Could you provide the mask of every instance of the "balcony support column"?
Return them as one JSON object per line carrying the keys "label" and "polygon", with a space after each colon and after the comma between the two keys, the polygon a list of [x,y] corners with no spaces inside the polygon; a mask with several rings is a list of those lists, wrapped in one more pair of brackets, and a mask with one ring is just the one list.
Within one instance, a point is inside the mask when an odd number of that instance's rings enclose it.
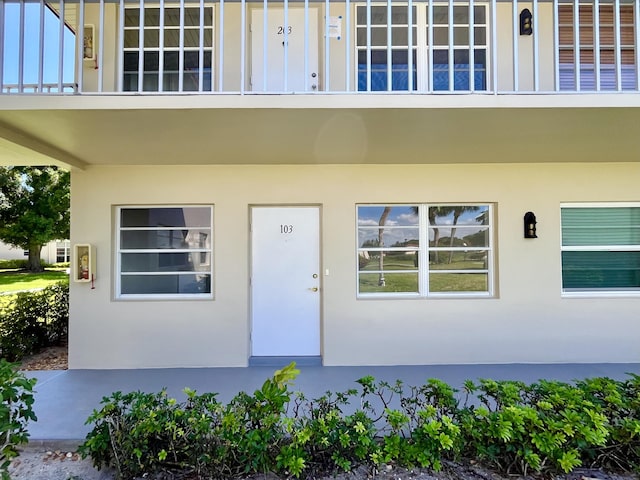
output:
{"label": "balcony support column", "polygon": [[599,0],[594,0],[593,7],[594,29],[594,51],[595,73],[595,90],[599,92],[601,89],[601,73],[600,69],[601,65],[600,46],[600,23],[599,4]]}
{"label": "balcony support column", "polygon": [[513,82],[513,89],[515,92],[519,91],[519,23],[518,0],[512,0],[512,42]]}
{"label": "balcony support column", "polygon": [[39,5],[39,33],[38,44],[39,48],[38,67],[38,91],[43,93],[44,73],[44,42],[45,20],[45,5],[44,0],[40,0]]}
{"label": "balcony support column", "polygon": [[77,81],[77,89],[78,93],[83,93],[84,58],[84,38],[85,34],[84,30],[85,16],[85,0],[79,0],[78,6],[79,10],[78,23],[76,41],[76,59]]}

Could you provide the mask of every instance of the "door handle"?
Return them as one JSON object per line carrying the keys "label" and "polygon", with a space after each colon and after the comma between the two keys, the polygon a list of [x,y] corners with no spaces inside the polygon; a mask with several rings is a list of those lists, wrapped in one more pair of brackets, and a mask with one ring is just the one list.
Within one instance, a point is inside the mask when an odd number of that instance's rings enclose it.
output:
{"label": "door handle", "polygon": [[314,287],[307,289],[311,291],[313,292],[317,292],[319,290],[318,287]]}

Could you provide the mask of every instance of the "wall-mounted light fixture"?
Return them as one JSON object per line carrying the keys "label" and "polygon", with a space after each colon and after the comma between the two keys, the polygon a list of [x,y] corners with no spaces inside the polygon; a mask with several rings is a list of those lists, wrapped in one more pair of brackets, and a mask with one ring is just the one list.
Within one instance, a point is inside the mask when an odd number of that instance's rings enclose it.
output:
{"label": "wall-mounted light fixture", "polygon": [[526,212],[524,216],[524,238],[538,238],[536,232],[536,226],[537,222],[535,214],[532,212]]}
{"label": "wall-mounted light fixture", "polygon": [[520,16],[520,35],[532,35],[533,31],[532,22],[532,14],[530,10],[525,8],[521,11]]}

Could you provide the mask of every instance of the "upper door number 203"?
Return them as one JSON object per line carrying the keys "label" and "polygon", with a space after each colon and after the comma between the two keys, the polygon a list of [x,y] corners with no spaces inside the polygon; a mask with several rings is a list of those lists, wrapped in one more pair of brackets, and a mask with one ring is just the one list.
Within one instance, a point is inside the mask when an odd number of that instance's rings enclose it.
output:
{"label": "upper door number 203", "polygon": [[292,32],[292,26],[286,26],[288,27],[282,26],[278,26],[277,29],[277,34],[280,35],[287,34],[291,34]]}
{"label": "upper door number 203", "polygon": [[280,227],[280,233],[283,234],[288,234],[293,233],[294,226],[293,225],[289,225],[281,224]]}

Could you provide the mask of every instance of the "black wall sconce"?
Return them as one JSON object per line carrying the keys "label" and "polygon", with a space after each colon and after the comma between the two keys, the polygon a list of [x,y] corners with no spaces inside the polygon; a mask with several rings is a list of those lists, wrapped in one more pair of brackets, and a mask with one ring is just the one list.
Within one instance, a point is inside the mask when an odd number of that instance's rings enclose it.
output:
{"label": "black wall sconce", "polygon": [[536,232],[536,225],[537,223],[535,214],[532,212],[526,212],[524,216],[524,238],[538,238]]}
{"label": "black wall sconce", "polygon": [[520,16],[520,35],[532,35],[533,31],[532,22],[532,14],[530,10],[525,8],[521,11]]}

